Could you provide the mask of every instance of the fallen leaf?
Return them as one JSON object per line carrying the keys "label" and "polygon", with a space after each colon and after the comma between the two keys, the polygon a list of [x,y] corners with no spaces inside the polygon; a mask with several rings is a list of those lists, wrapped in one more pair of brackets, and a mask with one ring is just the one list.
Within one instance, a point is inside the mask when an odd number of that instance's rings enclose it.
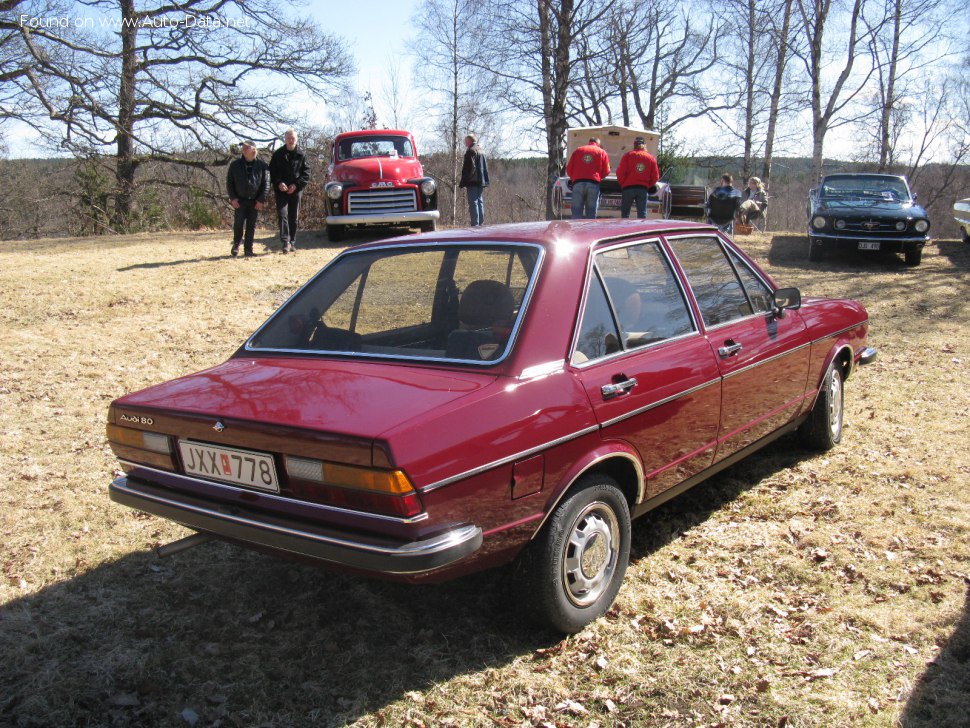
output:
{"label": "fallen leaf", "polygon": [[719,697],[718,703],[722,705],[729,705],[733,703],[736,699],[734,695],[728,694],[724,694]]}
{"label": "fallen leaf", "polygon": [[575,715],[583,715],[588,714],[588,710],[581,704],[570,699],[568,699],[556,705],[556,711],[565,712]]}
{"label": "fallen leaf", "polygon": [[853,659],[857,661],[864,658],[872,653],[872,651],[868,649],[858,650],[853,656]]}
{"label": "fallen leaf", "polygon": [[195,726],[199,722],[199,717],[197,713],[190,708],[186,708],[180,713],[180,717],[185,721],[191,726]]}
{"label": "fallen leaf", "polygon": [[817,670],[816,670],[808,675],[809,680],[813,680],[829,678],[833,676],[838,672],[838,668],[822,668]]}

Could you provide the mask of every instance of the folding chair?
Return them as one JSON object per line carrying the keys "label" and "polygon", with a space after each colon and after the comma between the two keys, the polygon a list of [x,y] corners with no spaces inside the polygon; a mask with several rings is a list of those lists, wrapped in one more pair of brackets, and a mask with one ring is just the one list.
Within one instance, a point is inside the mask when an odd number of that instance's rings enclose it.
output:
{"label": "folding chair", "polygon": [[715,192],[708,197],[707,210],[708,221],[716,226],[722,231],[733,237],[734,231],[734,223],[741,201],[740,196],[718,196]]}

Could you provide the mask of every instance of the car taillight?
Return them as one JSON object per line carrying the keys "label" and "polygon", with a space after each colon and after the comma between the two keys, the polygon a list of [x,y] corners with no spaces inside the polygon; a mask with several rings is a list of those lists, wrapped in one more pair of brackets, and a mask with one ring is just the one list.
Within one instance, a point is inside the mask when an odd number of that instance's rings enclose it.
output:
{"label": "car taillight", "polygon": [[164,434],[124,427],[108,423],[106,429],[106,434],[109,444],[116,456],[120,459],[141,463],[170,470],[174,469],[172,454],[171,438]]}
{"label": "car taillight", "polygon": [[422,513],[422,505],[417,492],[404,472],[399,470],[389,470],[342,465],[313,459],[285,456],[287,474],[291,479],[299,481],[300,488],[307,499],[340,507],[401,517],[411,517]]}

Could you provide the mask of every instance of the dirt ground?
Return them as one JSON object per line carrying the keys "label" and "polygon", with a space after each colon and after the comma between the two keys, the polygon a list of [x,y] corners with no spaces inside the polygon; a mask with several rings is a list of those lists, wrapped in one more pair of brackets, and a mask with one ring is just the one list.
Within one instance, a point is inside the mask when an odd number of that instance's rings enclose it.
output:
{"label": "dirt ground", "polygon": [[338,252],[318,234],[307,236],[297,256],[268,252],[269,238],[260,239],[254,259],[230,259],[226,234],[201,233],[0,243],[0,467],[6,478],[0,493],[0,726],[403,726],[966,725],[970,711],[970,305],[970,246],[943,240],[926,249],[923,266],[908,269],[897,256],[837,256],[809,265],[804,235],[780,233],[739,239],[782,285],[797,285],[804,294],[859,298],[868,308],[878,359],[847,382],[845,438],[836,449],[818,457],[787,437],[635,523],[631,567],[614,609],[583,632],[565,640],[524,623],[501,569],[440,586],[411,587],[339,575],[213,542],[161,561],[149,549],[187,534],[181,527],[110,503],[106,486],[118,468],[103,437],[107,405],[123,393],[221,362],[297,287]]}

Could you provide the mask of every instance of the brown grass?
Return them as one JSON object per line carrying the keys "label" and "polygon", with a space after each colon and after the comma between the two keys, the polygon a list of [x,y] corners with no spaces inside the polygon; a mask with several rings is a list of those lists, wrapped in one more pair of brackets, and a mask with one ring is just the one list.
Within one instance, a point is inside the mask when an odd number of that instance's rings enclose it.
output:
{"label": "brown grass", "polygon": [[147,549],[186,534],[183,528],[109,503],[105,487],[117,466],[103,440],[105,409],[114,396],[222,361],[296,287],[337,252],[314,236],[298,255],[230,260],[226,234],[191,234],[1,243],[0,462],[6,481],[0,492],[0,725],[220,725],[225,726],[378,725],[964,725],[970,712],[970,510],[968,506],[970,383],[969,247],[948,240],[928,249],[922,267],[909,270],[896,258],[846,256],[809,266],[802,235],[779,234],[741,239],[781,284],[799,285],[805,294],[858,297],[868,306],[880,358],[846,385],[847,425],[842,444],[817,457],[787,438],[635,523],[632,565],[614,610],[579,635],[563,640],[524,624],[502,570],[435,587],[411,587],[343,576],[214,543],[159,561]]}

